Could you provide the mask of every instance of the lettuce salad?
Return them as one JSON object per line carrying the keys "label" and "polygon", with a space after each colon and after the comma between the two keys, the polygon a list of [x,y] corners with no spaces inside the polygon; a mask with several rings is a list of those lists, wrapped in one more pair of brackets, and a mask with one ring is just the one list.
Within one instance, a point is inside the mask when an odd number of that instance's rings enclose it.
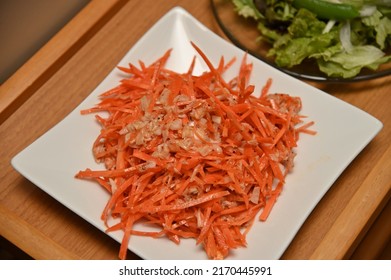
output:
{"label": "lettuce salad", "polygon": [[352,78],[359,74],[364,67],[375,71],[382,64],[391,61],[391,55],[386,55],[385,51],[391,48],[391,0],[232,0],[236,12],[241,16],[254,19],[257,23],[257,27],[260,32],[259,40],[265,40],[272,45],[267,55],[274,57],[276,65],[280,67],[289,68],[301,64],[304,60],[311,59],[315,60],[320,70],[329,77]]}

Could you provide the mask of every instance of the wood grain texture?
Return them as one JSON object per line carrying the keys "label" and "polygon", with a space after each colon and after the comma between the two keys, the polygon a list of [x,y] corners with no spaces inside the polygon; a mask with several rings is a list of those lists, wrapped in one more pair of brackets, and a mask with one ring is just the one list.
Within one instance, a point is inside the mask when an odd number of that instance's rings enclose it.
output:
{"label": "wood grain texture", "polygon": [[[196,1],[127,1],[87,40],[78,49],[75,53],[66,59],[56,71],[50,72],[43,83],[32,91],[28,98],[6,117],[0,127],[0,193],[1,216],[3,220],[9,220],[11,231],[0,227],[0,233],[30,254],[40,258],[117,259],[119,244],[49,196],[20,175],[10,166],[10,159],[70,113],[105,77],[125,54],[155,22],[174,6],[180,5],[213,31],[222,37],[222,33],[212,15],[208,0]],[[352,104],[371,114],[383,122],[384,126],[382,130],[374,139],[354,160],[333,185],[307,219],[282,257],[284,259],[328,258],[332,259],[345,258],[361,239],[384,205],[389,196],[390,178],[385,171],[390,164],[391,115],[389,109],[391,102],[391,79],[387,77],[380,79],[352,84],[336,85],[312,84]],[[59,253],[55,256],[47,254],[38,256],[34,253],[36,244],[18,241],[15,235],[18,229],[32,233],[34,240],[42,240],[40,245],[49,249],[56,246]],[[74,27],[82,26],[87,19],[78,17],[72,23]],[[335,238],[342,247],[336,251],[328,249],[328,245],[334,246]],[[14,81],[15,91],[23,91],[23,83]],[[128,259],[138,258],[129,252]],[[17,81],[25,76],[15,76]],[[45,53],[53,50],[46,48]]]}
{"label": "wood grain texture", "polygon": [[38,89],[43,84],[72,56],[90,39],[105,23],[125,2],[124,0],[93,0],[56,35],[30,59],[12,76],[0,86],[0,124]]}
{"label": "wood grain texture", "polygon": [[350,259],[357,260],[385,259],[389,256],[388,259],[390,259],[391,253],[391,247],[387,248],[391,242],[391,199],[388,203],[384,208],[368,231],[363,239],[351,255]]}
{"label": "wood grain texture", "polygon": [[0,231],[3,236],[20,248],[29,248],[29,255],[35,259],[80,259],[77,255],[72,253],[65,249],[31,225],[27,222],[23,220],[13,213],[6,209],[0,206]]}
{"label": "wood grain texture", "polygon": [[[347,204],[310,257],[310,259],[342,259],[352,253],[358,242],[358,238],[363,236],[363,229],[367,228],[368,224],[373,222],[373,216],[383,209],[384,203],[388,201],[391,188],[391,147],[389,147],[378,162],[372,172],[367,175],[360,187],[352,197]],[[382,188],[383,184],[388,187]],[[354,213],[354,219],[351,218]]]}

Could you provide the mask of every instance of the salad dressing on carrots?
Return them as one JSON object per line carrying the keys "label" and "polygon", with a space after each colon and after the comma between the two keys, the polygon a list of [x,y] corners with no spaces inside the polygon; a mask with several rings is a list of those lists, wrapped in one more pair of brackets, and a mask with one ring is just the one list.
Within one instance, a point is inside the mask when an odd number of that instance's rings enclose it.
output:
{"label": "salad dressing on carrots", "polygon": [[[169,58],[171,49],[148,67],[141,62],[139,67],[129,63],[129,67],[118,67],[130,76],[122,80],[118,86],[102,94],[100,103],[90,109],[83,110],[82,114],[109,112],[108,118],[95,116],[102,128],[92,148],[96,160],[105,164],[105,170],[84,170],[77,173],[76,178],[95,180],[111,195],[102,213],[102,219],[108,227],[107,231],[123,230],[124,234],[118,258],[125,259],[128,246],[133,234],[158,238],[165,236],[179,245],[181,238],[194,238],[197,245],[202,245],[209,259],[222,259],[228,256],[231,250],[246,246],[246,235],[256,218],[265,221],[283,188],[286,175],[293,169],[296,145],[300,133],[316,134],[309,128],[314,122],[303,123],[303,117],[299,113],[302,105],[300,99],[286,94],[270,94],[269,89],[272,81],[268,80],[259,97],[253,96],[254,86],[248,84],[252,66],[244,57],[237,77],[226,82],[222,75],[235,60],[225,63],[223,57],[215,68],[207,57],[194,43],[191,43],[210,69],[199,76],[192,75],[195,59],[187,72],[180,74],[165,68],[165,64]],[[142,231],[133,229],[136,222],[155,226],[155,231]],[[110,217],[118,218],[116,224],[109,226]]]}

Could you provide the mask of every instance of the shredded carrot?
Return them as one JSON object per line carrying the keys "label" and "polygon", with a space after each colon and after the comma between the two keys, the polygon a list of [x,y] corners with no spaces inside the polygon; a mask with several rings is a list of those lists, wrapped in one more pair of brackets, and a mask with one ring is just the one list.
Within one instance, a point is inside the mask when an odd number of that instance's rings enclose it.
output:
{"label": "shredded carrot", "polygon": [[[93,145],[95,161],[105,163],[104,171],[87,169],[76,174],[76,178],[95,180],[111,195],[102,213],[102,219],[108,227],[107,231],[123,230],[124,234],[119,254],[119,259],[125,259],[131,234],[159,238],[165,236],[177,244],[183,238],[194,238],[197,244],[202,244],[209,259],[222,259],[228,256],[232,249],[246,246],[246,236],[258,214],[260,220],[265,221],[282,190],[286,175],[292,170],[299,133],[316,134],[309,128],[314,122],[303,123],[303,117],[299,113],[301,109],[301,99],[285,94],[269,94],[272,80],[268,79],[259,97],[253,96],[254,86],[248,85],[252,66],[244,57],[237,77],[229,81],[224,80],[223,75],[234,59],[225,64],[223,57],[216,68],[201,49],[191,43],[210,69],[199,76],[193,74],[195,58],[186,73],[180,74],[165,68],[165,64],[169,58],[171,49],[149,67],[140,61],[139,66],[117,67],[129,76],[121,81],[118,86],[100,95],[101,102],[92,108],[83,110],[82,114],[109,112],[106,118],[96,115],[96,119],[101,126],[101,131]],[[156,227],[155,231],[134,230],[134,224],[143,223]],[[112,216],[117,223],[111,226],[107,225]]]}

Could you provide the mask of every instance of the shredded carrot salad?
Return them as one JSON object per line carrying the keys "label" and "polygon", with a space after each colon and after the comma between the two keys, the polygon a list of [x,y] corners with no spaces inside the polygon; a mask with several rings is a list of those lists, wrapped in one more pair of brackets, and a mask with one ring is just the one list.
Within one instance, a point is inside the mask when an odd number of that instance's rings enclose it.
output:
{"label": "shredded carrot salad", "polygon": [[[77,172],[76,178],[96,180],[111,195],[101,215],[108,232],[122,229],[124,233],[119,254],[119,259],[125,259],[130,237],[134,235],[148,236],[156,238],[165,236],[179,245],[181,238],[194,238],[197,245],[201,243],[209,259],[224,259],[232,249],[246,246],[246,235],[258,214],[261,221],[265,221],[282,190],[287,173],[292,169],[299,133],[316,134],[309,128],[314,122],[303,123],[303,118],[300,114],[301,99],[284,94],[269,94],[271,80],[267,81],[258,98],[253,95],[254,86],[248,84],[253,64],[247,62],[244,54],[238,75],[230,81],[225,81],[222,75],[234,62],[234,58],[226,64],[223,57],[215,68],[204,53],[192,42],[194,47],[208,66],[210,70],[198,76],[193,75],[195,57],[187,72],[180,74],[165,68],[165,64],[169,58],[171,49],[149,66],[140,61],[138,67],[132,64],[127,67],[117,67],[130,76],[120,81],[118,86],[102,94],[100,103],[93,108],[82,110],[82,114],[109,112],[107,119],[96,114],[96,119],[102,128],[93,146],[93,153],[96,160],[105,164],[105,170],[87,170]],[[136,222],[156,226],[156,231],[142,231],[133,229]],[[118,218],[118,223],[109,227],[110,217]]]}

